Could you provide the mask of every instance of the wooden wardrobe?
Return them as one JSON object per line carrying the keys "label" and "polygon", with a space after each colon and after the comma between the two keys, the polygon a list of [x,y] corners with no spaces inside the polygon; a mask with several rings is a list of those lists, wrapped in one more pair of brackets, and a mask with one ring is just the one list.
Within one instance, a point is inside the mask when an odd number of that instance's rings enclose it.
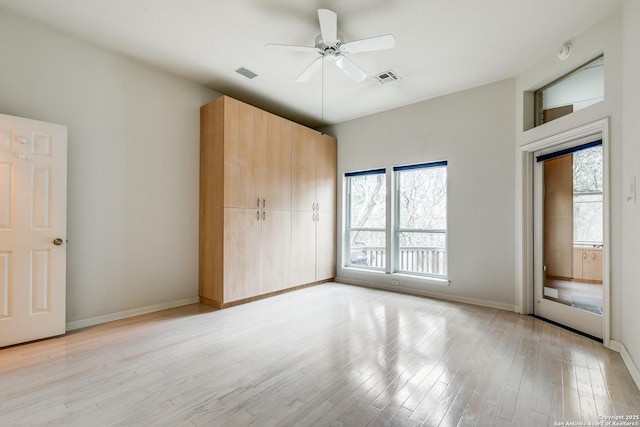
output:
{"label": "wooden wardrobe", "polygon": [[336,139],[223,95],[201,108],[200,189],[200,233],[199,292],[201,301],[220,308],[245,302],[297,288],[331,280],[335,277],[336,171]]}

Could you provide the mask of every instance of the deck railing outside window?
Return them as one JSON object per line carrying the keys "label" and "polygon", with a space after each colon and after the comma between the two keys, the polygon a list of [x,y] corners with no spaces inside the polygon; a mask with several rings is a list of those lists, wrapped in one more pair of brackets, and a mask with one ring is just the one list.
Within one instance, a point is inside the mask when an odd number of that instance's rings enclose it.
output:
{"label": "deck railing outside window", "polygon": [[[433,247],[400,247],[400,253],[398,270],[405,271],[409,271],[426,274],[441,275],[445,275],[445,248]],[[353,247],[351,253],[351,265],[355,266],[359,265],[377,268],[383,268],[385,264],[385,247]]]}

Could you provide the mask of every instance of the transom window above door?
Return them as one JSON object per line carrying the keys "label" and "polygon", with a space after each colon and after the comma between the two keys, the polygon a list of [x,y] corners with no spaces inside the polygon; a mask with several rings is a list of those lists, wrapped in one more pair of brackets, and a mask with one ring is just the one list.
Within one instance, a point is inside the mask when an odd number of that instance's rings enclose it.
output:
{"label": "transom window above door", "polygon": [[534,92],[535,106],[535,126],[541,125],[604,100],[604,56],[601,55],[576,69]]}

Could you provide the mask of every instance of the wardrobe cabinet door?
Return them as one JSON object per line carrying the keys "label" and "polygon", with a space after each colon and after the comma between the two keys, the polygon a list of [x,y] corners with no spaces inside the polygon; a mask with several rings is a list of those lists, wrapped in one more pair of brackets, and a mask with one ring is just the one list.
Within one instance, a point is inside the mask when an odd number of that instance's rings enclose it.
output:
{"label": "wardrobe cabinet door", "polygon": [[255,108],[241,102],[227,98],[225,99],[224,122],[224,207],[251,208],[257,207],[257,200],[260,196],[258,187],[263,167],[260,162],[264,162],[264,142],[260,139],[256,140],[256,135],[260,133],[265,126],[264,120],[256,112]]}
{"label": "wardrobe cabinet door", "polygon": [[317,132],[299,125],[293,125],[292,156],[292,210],[297,211],[309,211],[313,210],[316,202],[316,177],[317,147],[320,134]]}
{"label": "wardrobe cabinet door", "polygon": [[336,212],[336,139],[327,135],[321,135],[318,140],[317,150],[316,197],[318,205],[318,209],[323,212]]}
{"label": "wardrobe cabinet door", "polygon": [[273,292],[288,288],[292,286],[291,261],[291,246],[292,222],[291,211],[269,210],[264,210],[264,218],[262,222],[262,267],[263,293]]}
{"label": "wardrobe cabinet door", "polygon": [[261,266],[261,249],[262,243],[261,228],[262,222],[257,209],[247,209],[225,208],[224,217],[224,272],[223,277],[224,283],[223,302],[225,303],[251,297],[262,293]]}
{"label": "wardrobe cabinet door", "polygon": [[322,135],[318,141],[317,156],[317,178],[316,182],[317,204],[316,227],[316,281],[326,280],[335,277],[336,259],[336,156],[336,139],[327,135]]}
{"label": "wardrobe cabinet door", "polygon": [[327,213],[325,212],[320,212],[317,214],[316,229],[316,261],[315,280],[320,281],[330,279],[335,277],[336,263],[336,218],[334,212]]}
{"label": "wardrobe cabinet door", "polygon": [[314,217],[317,213],[310,211],[292,211],[292,245],[291,264],[293,277],[292,278],[294,286],[304,285],[315,281],[316,244],[315,239],[316,234]]}
{"label": "wardrobe cabinet door", "polygon": [[267,114],[266,146],[264,175],[260,181],[261,186],[260,195],[263,200],[263,208],[267,209],[284,210],[291,210],[292,170],[292,140],[291,138],[292,126],[291,122],[275,115]]}

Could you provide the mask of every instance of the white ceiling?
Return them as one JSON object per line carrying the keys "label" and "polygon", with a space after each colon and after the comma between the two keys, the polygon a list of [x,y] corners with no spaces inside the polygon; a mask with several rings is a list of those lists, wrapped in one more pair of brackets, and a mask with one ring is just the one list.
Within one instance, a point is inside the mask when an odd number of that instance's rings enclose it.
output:
{"label": "white ceiling", "polygon": [[[622,0],[312,0],[305,1],[277,0],[0,0],[0,6],[101,46],[165,69],[218,91],[311,126],[336,123],[518,75],[536,62],[600,21],[621,6]],[[356,84],[329,62],[325,62],[324,73],[317,73],[306,83],[296,83],[295,78],[315,57],[314,53],[288,52],[264,48],[265,43],[291,44],[312,46],[319,31],[317,8],[330,8],[338,13],[338,31],[349,41],[390,33],[396,36],[396,46],[393,50],[352,54],[350,58],[371,75],[393,69],[402,79],[383,86],[371,78]],[[233,71],[242,65],[259,75],[251,81]]]}

